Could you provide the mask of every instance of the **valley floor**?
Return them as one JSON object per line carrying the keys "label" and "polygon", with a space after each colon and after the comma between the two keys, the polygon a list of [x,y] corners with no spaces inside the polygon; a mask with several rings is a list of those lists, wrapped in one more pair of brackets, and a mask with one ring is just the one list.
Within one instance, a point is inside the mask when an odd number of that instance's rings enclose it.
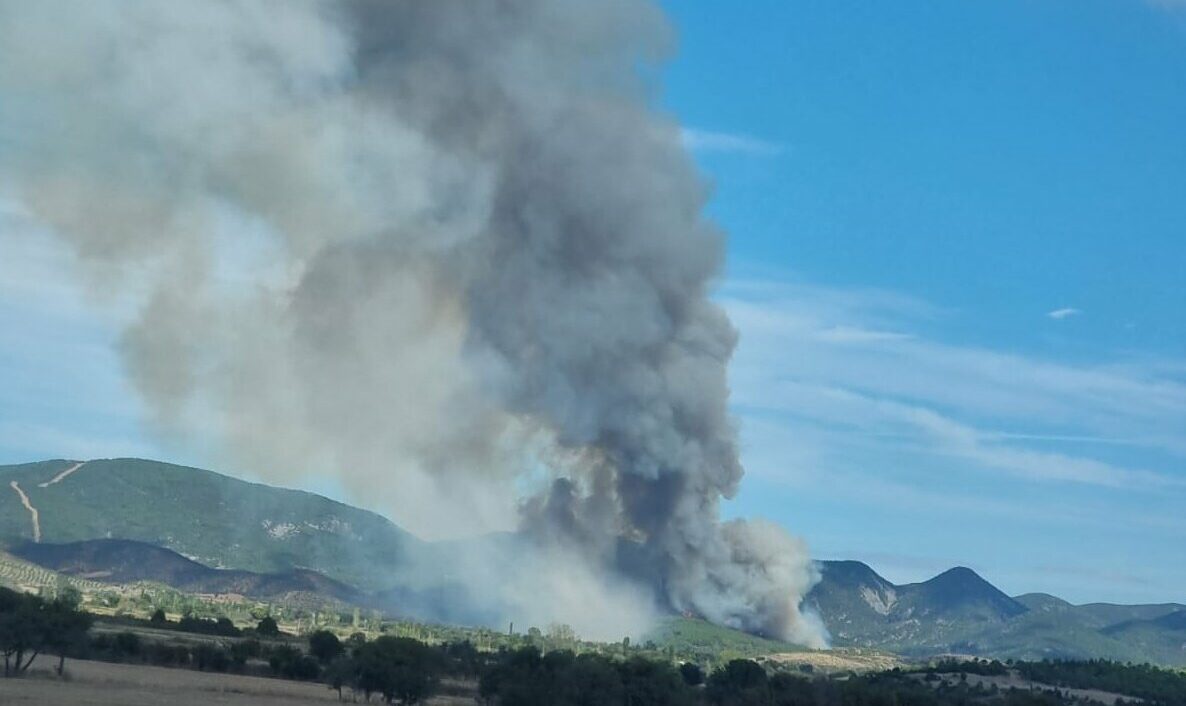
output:
{"label": "valley floor", "polygon": [[[191,670],[77,660],[69,660],[66,665],[67,679],[58,679],[52,670],[57,658],[38,658],[27,676],[0,680],[0,704],[8,706],[158,706],[163,703],[172,706],[268,706],[339,703],[337,694],[324,685],[248,676],[199,672]],[[473,706],[473,696],[438,696],[427,703],[436,706]]]}

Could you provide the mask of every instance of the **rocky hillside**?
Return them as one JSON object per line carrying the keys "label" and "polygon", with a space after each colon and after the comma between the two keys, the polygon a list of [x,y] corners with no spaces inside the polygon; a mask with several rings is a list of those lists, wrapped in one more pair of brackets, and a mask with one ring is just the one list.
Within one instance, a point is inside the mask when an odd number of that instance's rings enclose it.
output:
{"label": "rocky hillside", "polygon": [[1128,661],[1186,665],[1186,631],[1179,632],[1186,620],[1186,606],[1177,604],[1137,605],[1090,604],[1078,606],[1048,594],[1029,594],[1011,598],[971,570],[959,566],[922,583],[894,585],[863,563],[851,561],[821,561],[822,581],[808,597],[808,604],[821,615],[837,645],[880,648],[907,655],[926,655],[952,653],[1023,659],[1062,658],[1108,658]]}

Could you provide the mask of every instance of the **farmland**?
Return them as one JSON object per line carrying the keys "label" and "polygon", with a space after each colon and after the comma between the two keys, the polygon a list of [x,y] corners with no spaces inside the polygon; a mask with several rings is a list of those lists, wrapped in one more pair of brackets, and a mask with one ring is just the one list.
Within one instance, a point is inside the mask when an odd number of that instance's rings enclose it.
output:
{"label": "farmland", "polygon": [[[229,674],[214,674],[181,669],[75,660],[68,663],[66,679],[58,679],[52,672],[53,659],[38,657],[26,678],[0,680],[0,702],[8,706],[156,706],[167,703],[173,706],[205,706],[212,704],[231,706],[258,706],[338,703],[338,695],[323,684]],[[454,704],[474,704],[473,698],[462,693],[437,696],[427,703],[442,706]],[[461,691],[465,686],[453,684],[453,692]]]}

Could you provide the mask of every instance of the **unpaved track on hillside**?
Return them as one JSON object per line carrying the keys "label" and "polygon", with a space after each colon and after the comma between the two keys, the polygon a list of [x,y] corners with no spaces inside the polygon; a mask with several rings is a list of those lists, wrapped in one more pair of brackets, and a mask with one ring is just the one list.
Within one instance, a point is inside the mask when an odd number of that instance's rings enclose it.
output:
{"label": "unpaved track on hillside", "polygon": [[[69,659],[66,664],[67,680],[62,680],[51,674],[57,659],[41,656],[35,661],[30,674],[22,678],[0,679],[0,704],[7,706],[174,706],[300,706],[304,704],[339,704],[336,693],[324,685],[248,676],[199,672],[185,669],[170,669],[143,665],[115,664]],[[438,697],[427,702],[428,706],[474,706],[473,697]]]}
{"label": "unpaved track on hillside", "polygon": [[49,481],[38,484],[38,487],[45,488],[58,483],[79,469],[87,463],[85,462],[78,462],[60,473],[50,480]]}
{"label": "unpaved track on hillside", "polygon": [[41,531],[39,521],[39,512],[31,503],[28,497],[20,487],[17,481],[10,481],[10,486],[18,495],[22,504],[30,512],[33,531],[33,541],[38,544],[41,539]]}

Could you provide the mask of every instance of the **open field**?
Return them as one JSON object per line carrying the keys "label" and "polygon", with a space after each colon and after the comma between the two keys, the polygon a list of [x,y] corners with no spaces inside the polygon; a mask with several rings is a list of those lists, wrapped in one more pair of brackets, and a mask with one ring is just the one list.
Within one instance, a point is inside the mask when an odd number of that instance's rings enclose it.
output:
{"label": "open field", "polygon": [[763,659],[776,664],[798,668],[809,666],[815,671],[823,673],[846,672],[876,672],[906,666],[905,662],[893,655],[870,650],[854,650],[816,651],[804,651],[772,654]]}
{"label": "open field", "polygon": [[[1024,691],[1042,691],[1052,689],[1052,685],[1028,680],[1021,676],[1013,669],[1008,674],[996,676],[965,674],[962,678],[955,674],[939,674],[939,681],[927,682],[936,687],[940,685],[954,686],[964,680],[969,686],[996,687],[1003,692],[1013,688]],[[1082,699],[1108,706],[1114,706],[1119,700],[1139,702],[1143,700],[1134,697],[1095,689],[1084,689],[1061,687],[1057,689],[1064,697],[1072,699]],[[923,681],[923,675],[912,675],[912,677]]]}
{"label": "open field", "polygon": [[[324,685],[248,676],[199,672],[185,669],[171,669],[142,665],[115,664],[77,660],[67,661],[67,679],[58,679],[52,672],[56,659],[39,657],[27,676],[21,678],[0,679],[0,704],[8,706],[158,706],[165,704],[172,706],[268,706],[339,703],[336,693]],[[475,702],[471,695],[437,696],[427,703],[437,706],[472,706]]]}

